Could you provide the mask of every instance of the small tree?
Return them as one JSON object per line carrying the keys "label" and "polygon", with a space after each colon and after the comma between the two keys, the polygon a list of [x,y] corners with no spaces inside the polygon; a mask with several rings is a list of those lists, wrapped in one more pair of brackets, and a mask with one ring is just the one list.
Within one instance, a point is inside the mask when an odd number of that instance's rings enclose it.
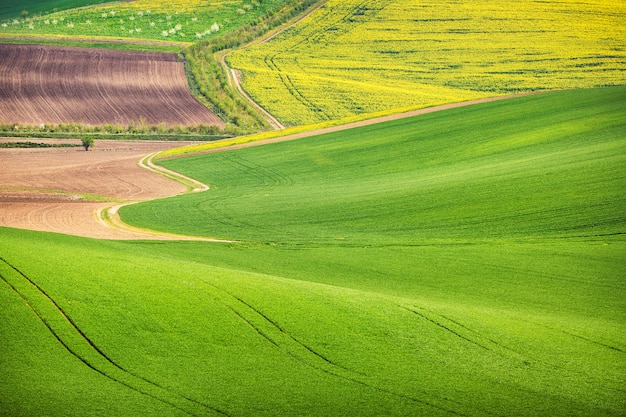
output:
{"label": "small tree", "polygon": [[91,136],[85,136],[81,139],[82,141],[82,146],[86,149],[84,150],[88,151],[90,146],[93,146],[95,141],[93,137]]}

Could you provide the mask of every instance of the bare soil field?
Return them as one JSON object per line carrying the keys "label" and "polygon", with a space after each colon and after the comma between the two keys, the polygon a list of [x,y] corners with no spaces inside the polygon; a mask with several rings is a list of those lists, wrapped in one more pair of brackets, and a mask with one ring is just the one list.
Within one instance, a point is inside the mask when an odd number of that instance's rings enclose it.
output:
{"label": "bare soil field", "polygon": [[[97,210],[112,206],[115,202],[145,200],[184,193],[187,189],[181,184],[138,166],[137,162],[142,157],[153,152],[187,144],[191,142],[123,142],[98,140],[88,153],[82,147],[64,148],[0,149],[0,226],[55,232],[88,237],[112,239],[132,239],[169,238],[146,233],[119,230],[105,227],[95,214]],[[39,143],[62,143],[58,140],[35,139]],[[0,142],[15,142],[15,138],[0,139]],[[68,143],[81,143],[75,140]]]}
{"label": "bare soil field", "polygon": [[194,98],[190,93],[182,62],[177,62],[176,54],[138,52],[35,45],[0,45],[0,122],[36,125],[50,123],[54,124],[76,122],[92,125],[111,124],[127,125],[131,122],[137,123],[141,120],[148,124],[185,125],[216,125],[221,127],[225,124],[213,113]]}

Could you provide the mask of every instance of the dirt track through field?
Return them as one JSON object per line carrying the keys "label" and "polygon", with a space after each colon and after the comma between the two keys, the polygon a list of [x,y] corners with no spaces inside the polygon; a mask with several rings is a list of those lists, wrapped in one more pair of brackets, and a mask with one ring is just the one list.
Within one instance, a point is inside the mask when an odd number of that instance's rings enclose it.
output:
{"label": "dirt track through field", "polygon": [[[184,239],[182,237],[142,230],[121,223],[114,210],[109,214],[110,223],[106,223],[97,215],[114,206],[136,201],[142,201],[184,193],[195,186],[182,184],[155,172],[138,166],[138,161],[147,155],[166,149],[191,143],[187,142],[136,142],[98,141],[88,153],[81,147],[63,148],[0,149],[0,226],[55,232],[88,237],[107,239]],[[39,139],[35,142],[60,143],[56,141]],[[16,139],[0,139],[6,143]]]}
{"label": "dirt track through field", "polygon": [[36,125],[48,123],[54,124],[75,122],[93,125],[110,124],[127,125],[132,122],[137,123],[175,125],[215,125],[223,127],[224,123],[213,113],[195,99],[190,93],[182,62],[178,62],[175,54],[31,45],[0,45],[0,122]]}
{"label": "dirt track through field", "polygon": [[[136,142],[98,141],[92,150],[87,152],[79,148],[0,149],[0,226],[61,233],[103,239],[202,240],[215,241],[210,239],[173,235],[135,228],[122,222],[117,213],[119,207],[130,203],[208,189],[205,185],[152,164],[149,157],[162,150],[192,144],[183,142]],[[508,96],[447,105],[340,126],[239,145],[211,150],[216,152],[300,138],[458,107],[517,96]],[[61,142],[40,139],[35,142]],[[100,201],[95,201],[91,194],[99,196]],[[0,139],[8,143],[16,139]]]}

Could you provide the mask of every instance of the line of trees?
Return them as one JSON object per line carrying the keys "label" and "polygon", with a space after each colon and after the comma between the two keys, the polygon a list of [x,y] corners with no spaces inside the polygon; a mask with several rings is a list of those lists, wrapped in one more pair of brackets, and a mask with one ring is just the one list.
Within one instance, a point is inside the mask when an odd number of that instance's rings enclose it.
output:
{"label": "line of trees", "polygon": [[71,133],[80,134],[84,133],[107,134],[115,135],[117,134],[160,135],[174,134],[183,135],[220,136],[236,136],[239,132],[235,129],[223,129],[214,125],[206,125],[202,124],[185,126],[181,125],[167,125],[164,123],[153,125],[138,121],[140,122],[131,122],[127,125],[106,123],[107,124],[93,125],[75,122],[54,124],[50,123],[36,125],[9,123],[4,123],[0,122],[0,133],[6,136],[21,136],[32,133]]}
{"label": "line of trees", "polygon": [[281,8],[261,15],[255,20],[232,31],[220,36],[197,42],[182,52],[192,91],[206,105],[210,108],[233,128],[243,133],[249,133],[270,128],[268,122],[242,97],[229,86],[226,69],[221,66],[216,57],[216,53],[241,46],[258,38],[273,29],[287,22],[314,5],[324,0],[306,0],[302,1],[290,0],[282,4]]}

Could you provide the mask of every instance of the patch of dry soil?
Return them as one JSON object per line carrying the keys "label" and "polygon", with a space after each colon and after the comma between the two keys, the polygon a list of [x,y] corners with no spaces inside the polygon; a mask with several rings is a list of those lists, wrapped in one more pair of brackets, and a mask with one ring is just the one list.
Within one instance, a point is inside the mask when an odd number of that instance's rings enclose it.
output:
{"label": "patch of dry soil", "polygon": [[[96,216],[96,212],[124,201],[140,201],[179,194],[186,191],[186,186],[138,166],[137,162],[145,155],[162,150],[184,145],[191,142],[124,142],[99,140],[87,153],[82,147],[64,148],[0,149],[0,226],[55,232],[88,237],[110,239],[170,239],[174,237],[143,231],[108,227]],[[36,142],[61,142],[37,138]],[[16,141],[12,138],[0,141]]]}

